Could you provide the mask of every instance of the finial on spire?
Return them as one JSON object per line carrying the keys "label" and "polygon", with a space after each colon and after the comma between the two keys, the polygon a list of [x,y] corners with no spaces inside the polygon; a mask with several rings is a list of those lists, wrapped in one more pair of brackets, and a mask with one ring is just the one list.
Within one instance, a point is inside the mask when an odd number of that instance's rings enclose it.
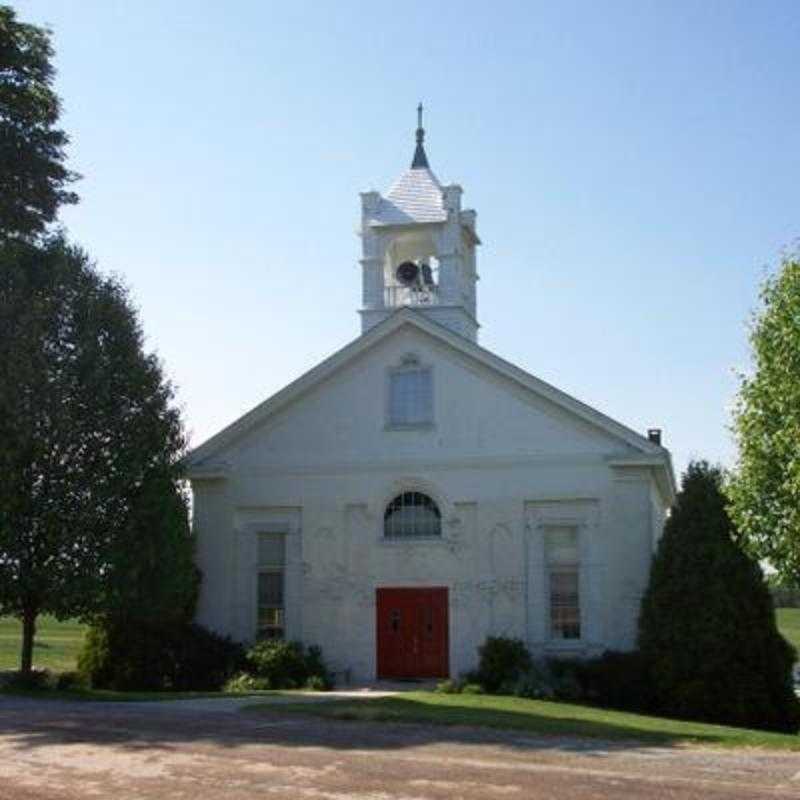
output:
{"label": "finial on spire", "polygon": [[418,126],[416,132],[416,147],[411,166],[412,169],[421,168],[429,168],[427,157],[423,145],[425,132],[422,126],[422,120],[423,106],[421,101],[417,108]]}

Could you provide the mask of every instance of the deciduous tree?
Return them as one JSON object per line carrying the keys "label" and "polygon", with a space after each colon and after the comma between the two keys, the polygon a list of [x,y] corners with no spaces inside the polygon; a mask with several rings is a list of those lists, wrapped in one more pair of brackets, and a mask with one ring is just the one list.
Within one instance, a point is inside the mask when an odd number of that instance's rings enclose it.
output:
{"label": "deciduous tree", "polygon": [[13,9],[6,5],[0,5],[0,242],[8,237],[30,239],[40,235],[55,218],[60,205],[77,203],[77,195],[67,187],[79,176],[65,168],[65,149],[69,138],[57,125],[60,113],[60,101],[53,89],[54,69],[52,62],[53,50],[49,31],[18,20]]}
{"label": "deciduous tree", "polygon": [[734,423],[739,452],[738,463],[728,488],[733,514],[745,545],[756,558],[768,561],[787,582],[797,584],[800,580],[800,253],[784,257],[780,270],[764,282],[761,293],[761,306],[754,319],[750,336],[754,368],[752,374],[743,378],[734,415]]}
{"label": "deciduous tree", "polygon": [[[89,618],[106,610],[116,599],[136,597],[129,589],[114,589],[113,579],[133,573],[137,527],[169,524],[169,515],[179,528],[186,522],[174,491],[186,442],[171,388],[155,355],[144,352],[142,331],[125,288],[116,280],[100,275],[85,253],[58,237],[36,244],[8,240],[0,249],[0,612],[20,617],[24,627],[20,669],[26,674],[31,668],[36,618],[41,613]],[[153,562],[152,543],[143,541],[139,551],[142,565]],[[172,504],[165,517],[153,512],[156,506],[163,512],[165,495]]]}

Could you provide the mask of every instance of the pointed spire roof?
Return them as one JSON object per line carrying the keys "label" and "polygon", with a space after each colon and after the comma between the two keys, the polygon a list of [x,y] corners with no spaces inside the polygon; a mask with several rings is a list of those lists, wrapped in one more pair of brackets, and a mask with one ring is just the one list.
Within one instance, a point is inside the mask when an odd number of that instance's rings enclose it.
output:
{"label": "pointed spire roof", "polygon": [[422,118],[423,106],[420,102],[417,108],[418,120],[418,124],[416,132],[416,148],[410,169],[428,169],[429,165],[424,148],[424,140],[425,132],[422,126]]}
{"label": "pointed spire roof", "polygon": [[392,186],[371,217],[369,225],[396,225],[445,222],[447,218],[447,213],[444,207],[444,198],[442,186],[430,168],[424,148],[424,130],[422,126],[422,103],[417,107],[418,125],[416,132],[416,147],[410,169],[403,173]]}

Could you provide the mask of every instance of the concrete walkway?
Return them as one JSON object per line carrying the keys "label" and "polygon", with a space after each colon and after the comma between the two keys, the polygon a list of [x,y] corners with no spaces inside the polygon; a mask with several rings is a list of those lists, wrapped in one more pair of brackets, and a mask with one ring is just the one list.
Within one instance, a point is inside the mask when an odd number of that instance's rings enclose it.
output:
{"label": "concrete walkway", "polygon": [[372,699],[393,696],[402,691],[395,688],[356,687],[325,692],[299,691],[278,695],[267,694],[257,695],[244,695],[240,697],[198,698],[146,701],[103,702],[102,706],[117,709],[131,709],[148,712],[210,712],[235,713],[248,706],[266,704],[278,706],[299,703],[318,703],[346,699]]}

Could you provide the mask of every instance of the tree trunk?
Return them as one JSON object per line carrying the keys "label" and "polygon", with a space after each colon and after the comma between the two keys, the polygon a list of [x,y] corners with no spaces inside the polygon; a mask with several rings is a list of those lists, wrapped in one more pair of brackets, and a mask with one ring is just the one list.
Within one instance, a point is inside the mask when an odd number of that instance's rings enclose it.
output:
{"label": "tree trunk", "polygon": [[37,615],[35,611],[31,611],[25,610],[22,618],[23,628],[21,660],[21,673],[26,676],[31,674],[33,662],[33,650]]}

